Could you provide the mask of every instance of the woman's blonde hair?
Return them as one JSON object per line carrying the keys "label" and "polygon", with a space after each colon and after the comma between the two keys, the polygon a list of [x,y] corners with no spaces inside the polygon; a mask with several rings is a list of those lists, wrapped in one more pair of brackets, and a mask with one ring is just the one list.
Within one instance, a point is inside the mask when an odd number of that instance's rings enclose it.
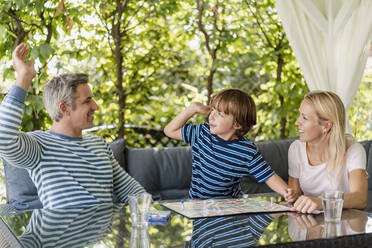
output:
{"label": "woman's blonde hair", "polygon": [[311,104],[315,111],[321,124],[329,120],[332,124],[331,128],[328,132],[328,144],[325,150],[326,167],[329,175],[334,179],[337,179],[343,169],[345,161],[347,149],[354,141],[352,136],[346,133],[345,107],[341,99],[335,93],[328,91],[312,91],[305,96],[304,99]]}

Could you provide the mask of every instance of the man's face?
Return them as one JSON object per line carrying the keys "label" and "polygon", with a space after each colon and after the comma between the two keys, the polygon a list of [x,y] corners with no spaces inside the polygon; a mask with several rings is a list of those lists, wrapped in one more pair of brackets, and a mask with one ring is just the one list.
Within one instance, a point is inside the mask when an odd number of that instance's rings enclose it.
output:
{"label": "man's face", "polygon": [[75,100],[75,109],[70,111],[70,122],[72,126],[75,130],[81,130],[93,127],[94,112],[99,109],[98,105],[96,103],[93,98],[93,95],[88,84],[79,84],[76,89],[76,94],[77,98]]}

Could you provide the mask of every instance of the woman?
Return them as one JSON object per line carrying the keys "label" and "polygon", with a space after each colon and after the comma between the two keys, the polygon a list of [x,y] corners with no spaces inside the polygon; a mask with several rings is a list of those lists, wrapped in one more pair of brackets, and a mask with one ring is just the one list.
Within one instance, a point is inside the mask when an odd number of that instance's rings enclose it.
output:
{"label": "woman", "polygon": [[326,91],[313,91],[306,95],[300,106],[300,115],[295,124],[298,126],[300,139],[292,143],[289,149],[288,157],[289,161],[289,186],[293,191],[288,199],[289,202],[294,202],[293,210],[305,213],[310,213],[316,210],[322,210],[322,205],[321,194],[326,191],[339,190],[344,192],[344,208],[355,208],[362,209],[366,207],[367,197],[367,190],[366,155],[362,145],[354,141],[351,135],[345,133],[345,108],[340,98],[334,93]]}

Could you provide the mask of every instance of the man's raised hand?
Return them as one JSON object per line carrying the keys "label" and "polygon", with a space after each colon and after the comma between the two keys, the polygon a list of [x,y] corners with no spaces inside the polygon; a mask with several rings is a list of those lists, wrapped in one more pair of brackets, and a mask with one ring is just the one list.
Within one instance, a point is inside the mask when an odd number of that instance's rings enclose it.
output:
{"label": "man's raised hand", "polygon": [[12,54],[12,59],[13,67],[15,70],[17,74],[16,79],[16,85],[25,89],[26,90],[28,90],[34,77],[35,77],[36,73],[34,66],[34,61],[31,59],[27,64],[26,58],[29,52],[29,50],[26,44],[22,43],[21,44],[17,46],[14,50]]}

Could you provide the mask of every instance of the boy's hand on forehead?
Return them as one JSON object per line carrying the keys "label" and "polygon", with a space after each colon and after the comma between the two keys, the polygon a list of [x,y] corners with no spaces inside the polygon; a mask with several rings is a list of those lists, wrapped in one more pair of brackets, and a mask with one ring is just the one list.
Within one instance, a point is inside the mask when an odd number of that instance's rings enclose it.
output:
{"label": "boy's hand on forehead", "polygon": [[191,106],[194,110],[196,113],[208,115],[209,114],[211,110],[210,106],[205,105],[199,102],[193,102]]}

